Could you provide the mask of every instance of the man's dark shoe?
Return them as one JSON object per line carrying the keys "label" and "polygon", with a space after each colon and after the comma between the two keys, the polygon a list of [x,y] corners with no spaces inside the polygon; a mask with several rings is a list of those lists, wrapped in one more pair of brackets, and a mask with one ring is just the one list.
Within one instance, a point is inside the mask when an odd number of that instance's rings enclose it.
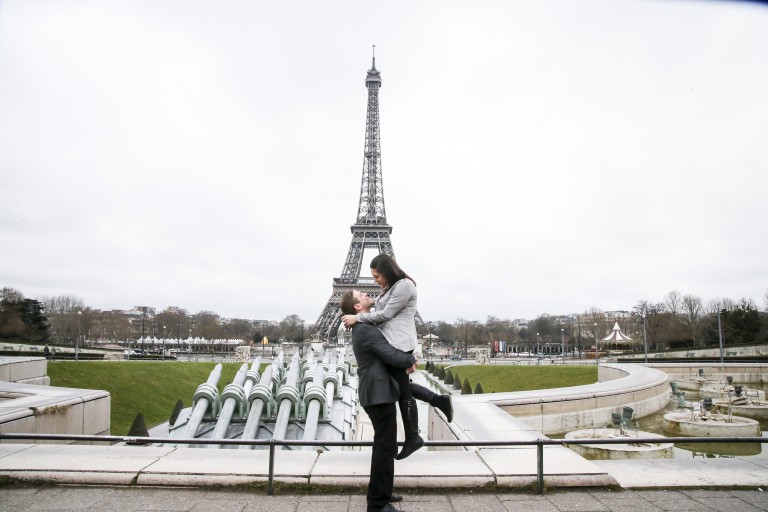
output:
{"label": "man's dark shoe", "polygon": [[394,494],[392,494],[389,500],[390,502],[391,503],[400,502],[403,500],[403,496]]}
{"label": "man's dark shoe", "polygon": [[448,422],[452,422],[453,416],[453,410],[451,396],[449,395],[437,395],[433,400],[434,403],[430,404],[439,409],[445,415]]}
{"label": "man's dark shoe", "polygon": [[389,504],[386,504],[381,510],[381,512],[401,512],[400,510],[395,508],[393,505]]}

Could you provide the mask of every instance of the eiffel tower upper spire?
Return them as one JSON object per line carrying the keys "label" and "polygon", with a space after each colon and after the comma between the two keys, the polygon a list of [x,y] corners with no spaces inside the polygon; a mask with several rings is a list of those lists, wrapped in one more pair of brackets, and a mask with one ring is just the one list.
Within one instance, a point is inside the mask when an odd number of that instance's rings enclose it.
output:
{"label": "eiffel tower upper spire", "polygon": [[336,341],[338,328],[340,324],[339,306],[341,298],[346,291],[354,289],[365,292],[374,297],[380,293],[380,289],[370,277],[361,278],[363,252],[366,248],[375,249],[381,254],[394,255],[390,239],[392,227],[387,224],[383,190],[379,117],[379,91],[382,83],[380,72],[376,67],[374,52],[371,69],[367,72],[365,84],[368,91],[368,95],[363,170],[358,211],[355,223],[351,226],[352,240],[341,276],[333,279],[333,292],[316,324],[317,335],[324,340]]}
{"label": "eiffel tower upper spire", "polygon": [[368,106],[367,111],[363,170],[361,187],[360,200],[357,218],[357,224],[386,224],[386,215],[384,203],[383,188],[381,168],[381,147],[379,125],[379,90],[382,84],[380,72],[375,65],[375,44],[372,62],[372,68],[368,70],[365,83],[368,90]]}

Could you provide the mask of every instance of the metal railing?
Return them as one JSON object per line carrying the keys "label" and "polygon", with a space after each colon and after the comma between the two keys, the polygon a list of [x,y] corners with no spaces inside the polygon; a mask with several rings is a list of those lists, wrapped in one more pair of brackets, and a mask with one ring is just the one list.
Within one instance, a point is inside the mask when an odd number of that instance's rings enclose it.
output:
{"label": "metal railing", "polygon": [[[373,441],[287,440],[265,439],[212,439],[121,436],[75,435],[16,433],[0,433],[0,443],[7,440],[75,441],[86,442],[125,443],[130,445],[145,444],[177,444],[190,445],[199,444],[269,446],[269,464],[267,490],[270,496],[274,492],[274,465],[277,446],[316,446],[367,447],[373,446]],[[441,441],[425,441],[425,447],[464,447],[537,446],[537,494],[544,495],[544,447],[586,444],[655,444],[670,443],[674,444],[719,443],[767,443],[768,438],[758,437],[660,437],[645,438],[626,437],[622,438],[598,439],[543,439],[529,440]]]}

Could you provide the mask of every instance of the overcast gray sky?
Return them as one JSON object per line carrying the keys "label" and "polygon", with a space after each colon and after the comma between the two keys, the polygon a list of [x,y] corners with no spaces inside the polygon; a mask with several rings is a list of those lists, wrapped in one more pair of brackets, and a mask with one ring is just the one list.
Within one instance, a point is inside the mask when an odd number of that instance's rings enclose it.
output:
{"label": "overcast gray sky", "polygon": [[641,300],[660,301],[672,289],[704,299],[751,297],[761,307],[768,284],[768,64],[768,8],[757,3],[664,0],[536,1],[158,1],[2,0],[0,12],[0,285],[16,288],[29,298],[74,293],[95,309],[127,309],[134,305],[210,310],[229,317],[281,319],[293,313],[315,323],[345,262],[359,200],[367,96],[364,81],[374,43],[383,81],[380,103],[385,204],[397,261],[418,281],[420,311],[425,320],[509,318],[631,308]]}

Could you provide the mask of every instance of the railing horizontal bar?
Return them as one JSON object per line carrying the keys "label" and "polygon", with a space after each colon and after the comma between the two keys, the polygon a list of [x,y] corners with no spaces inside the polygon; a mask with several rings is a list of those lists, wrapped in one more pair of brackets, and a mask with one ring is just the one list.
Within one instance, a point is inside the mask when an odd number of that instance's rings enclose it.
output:
{"label": "railing horizontal bar", "polygon": [[[101,442],[139,444],[201,444],[272,446],[337,446],[360,447],[373,446],[373,441],[292,440],[258,439],[218,439],[112,436],[57,434],[6,433],[0,433],[0,440],[56,440]],[[487,440],[425,441],[425,446],[446,447],[489,446],[534,446],[592,444],[632,444],[645,443],[649,444],[670,443],[767,443],[768,438],[760,437],[674,437],[632,438],[624,438],[590,439],[586,438],[574,439],[497,440]]]}

